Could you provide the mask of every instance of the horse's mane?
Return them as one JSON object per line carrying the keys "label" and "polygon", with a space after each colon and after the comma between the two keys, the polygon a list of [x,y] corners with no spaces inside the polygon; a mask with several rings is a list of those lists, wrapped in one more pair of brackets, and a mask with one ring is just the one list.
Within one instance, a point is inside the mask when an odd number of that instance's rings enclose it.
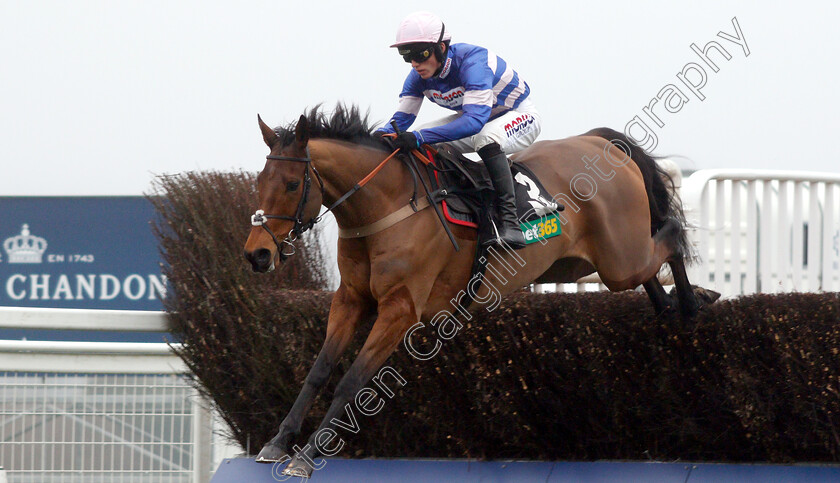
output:
{"label": "horse's mane", "polygon": [[[332,113],[325,113],[320,103],[302,114],[307,118],[310,136],[316,138],[334,139],[351,142],[381,149],[386,148],[378,137],[373,135],[375,127],[369,119],[369,111],[362,115],[358,106],[338,103]],[[293,122],[285,126],[279,126],[275,128],[275,132],[284,147],[294,142],[297,122]]]}

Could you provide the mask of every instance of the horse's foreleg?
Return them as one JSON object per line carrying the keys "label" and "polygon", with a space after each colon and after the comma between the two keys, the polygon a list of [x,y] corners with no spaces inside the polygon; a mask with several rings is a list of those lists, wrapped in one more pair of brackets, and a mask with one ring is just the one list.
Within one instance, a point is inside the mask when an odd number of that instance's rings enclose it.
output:
{"label": "horse's foreleg", "polygon": [[270,463],[288,460],[289,446],[293,439],[300,431],[303,419],[308,412],[316,396],[327,381],[336,362],[351,340],[359,321],[369,312],[369,304],[342,284],[337,291],[331,304],[326,338],[323,346],[304,382],[302,389],[288,414],[280,425],[277,435],[264,446],[256,458],[256,462]]}
{"label": "horse's foreleg", "polygon": [[355,414],[353,403],[358,404],[360,392],[394,351],[410,327],[419,320],[410,292],[406,286],[400,286],[381,299],[379,303],[379,314],[364,345],[355,361],[336,387],[333,401],[317,431],[311,436],[306,446],[298,452],[284,471],[285,475],[310,477],[315,465],[314,459],[325,451],[327,445],[331,448],[341,447],[336,442],[335,430],[328,427],[335,424],[354,433],[360,429]]}

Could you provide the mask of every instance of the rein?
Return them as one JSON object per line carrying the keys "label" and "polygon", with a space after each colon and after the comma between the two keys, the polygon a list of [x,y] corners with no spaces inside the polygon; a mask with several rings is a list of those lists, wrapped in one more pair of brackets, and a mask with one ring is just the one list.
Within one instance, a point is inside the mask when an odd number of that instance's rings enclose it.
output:
{"label": "rein", "polygon": [[[257,210],[251,217],[251,226],[260,226],[269,233],[278,249],[278,253],[282,259],[294,255],[296,251],[293,242],[297,240],[299,236],[310,229],[328,213],[334,209],[363,187],[383,168],[386,163],[395,157],[399,150],[395,150],[368,174],[322,213],[305,222],[302,220],[303,212],[308,201],[311,185],[311,177],[309,173],[310,168],[315,174],[320,186],[323,200],[325,189],[322,177],[312,163],[309,147],[306,146],[306,158],[275,155],[267,155],[265,159],[295,162],[307,164],[304,175],[304,190],[295,212],[293,216],[283,215],[265,214],[264,210]],[[269,219],[275,219],[293,221],[294,226],[282,241],[277,238],[273,231],[268,228],[266,224]],[[284,251],[284,247],[288,247],[291,251]]]}

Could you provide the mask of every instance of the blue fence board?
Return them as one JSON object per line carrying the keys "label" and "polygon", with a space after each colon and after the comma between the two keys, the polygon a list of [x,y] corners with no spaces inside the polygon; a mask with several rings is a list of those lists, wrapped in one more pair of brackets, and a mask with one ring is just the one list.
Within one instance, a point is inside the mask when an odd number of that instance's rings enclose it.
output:
{"label": "blue fence board", "polygon": [[840,467],[833,465],[741,465],[719,464],[696,464],[691,472],[690,483],[706,483],[727,481],[732,482],[786,482],[833,483],[840,482]]}
{"label": "blue fence board", "polygon": [[[359,482],[385,483],[390,482],[406,483],[444,481],[495,483],[522,482],[571,483],[610,482],[682,483],[731,482],[827,482],[840,482],[840,466],[806,466],[711,464],[639,462],[486,462],[442,460],[367,460],[327,459],[316,461],[322,467],[314,472],[310,481],[314,483]],[[256,483],[269,483],[279,481],[298,482],[304,479],[285,477],[281,473],[286,464],[270,465],[257,463],[251,458],[224,459],[210,483],[236,483],[246,481]]]}

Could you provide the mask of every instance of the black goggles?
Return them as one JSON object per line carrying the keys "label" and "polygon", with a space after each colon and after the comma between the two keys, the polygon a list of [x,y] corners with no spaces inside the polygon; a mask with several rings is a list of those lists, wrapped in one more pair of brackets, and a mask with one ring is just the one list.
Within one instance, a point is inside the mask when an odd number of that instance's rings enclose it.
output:
{"label": "black goggles", "polygon": [[410,63],[413,61],[418,63],[422,63],[429,59],[433,52],[433,48],[434,47],[430,46],[422,49],[407,49],[398,49],[399,54],[401,55],[406,63]]}

